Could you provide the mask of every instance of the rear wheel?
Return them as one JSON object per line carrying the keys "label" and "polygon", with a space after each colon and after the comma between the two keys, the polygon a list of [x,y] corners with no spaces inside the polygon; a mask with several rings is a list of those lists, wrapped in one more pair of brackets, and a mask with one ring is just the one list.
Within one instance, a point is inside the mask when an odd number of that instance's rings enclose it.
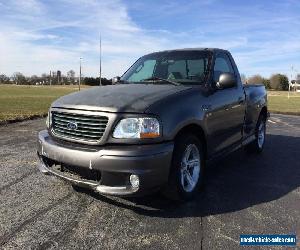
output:
{"label": "rear wheel", "polygon": [[246,146],[246,150],[249,152],[253,152],[260,153],[262,152],[264,147],[266,135],[266,117],[265,117],[262,115],[260,115],[260,116],[257,123],[255,134],[255,140]]}
{"label": "rear wheel", "polygon": [[200,141],[195,135],[191,134],[183,134],[176,139],[169,179],[167,187],[164,193],[168,198],[176,200],[189,200],[193,198],[198,191],[203,181],[204,159],[202,146]]}

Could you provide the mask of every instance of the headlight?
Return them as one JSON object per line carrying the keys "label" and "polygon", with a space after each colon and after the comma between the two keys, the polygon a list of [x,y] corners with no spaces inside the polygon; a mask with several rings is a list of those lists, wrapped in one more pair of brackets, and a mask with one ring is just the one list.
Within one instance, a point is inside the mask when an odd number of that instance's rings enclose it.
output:
{"label": "headlight", "polygon": [[49,109],[46,120],[46,125],[48,129],[51,127],[51,123],[52,119],[50,110]]}
{"label": "headlight", "polygon": [[130,118],[122,119],[117,125],[114,130],[113,135],[114,138],[156,138],[160,136],[160,126],[158,120],[155,118],[151,118],[147,117],[145,118]]}

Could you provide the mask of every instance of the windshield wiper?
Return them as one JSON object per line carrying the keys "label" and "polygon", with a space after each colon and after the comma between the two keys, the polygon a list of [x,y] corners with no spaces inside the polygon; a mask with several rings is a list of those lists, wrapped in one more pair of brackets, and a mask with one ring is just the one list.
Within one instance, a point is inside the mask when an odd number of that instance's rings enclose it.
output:
{"label": "windshield wiper", "polygon": [[140,81],[143,82],[148,82],[146,81],[158,82],[163,82],[172,84],[177,86],[182,84],[179,84],[181,83],[176,82],[161,78],[157,77],[149,77],[151,78],[147,78]]}

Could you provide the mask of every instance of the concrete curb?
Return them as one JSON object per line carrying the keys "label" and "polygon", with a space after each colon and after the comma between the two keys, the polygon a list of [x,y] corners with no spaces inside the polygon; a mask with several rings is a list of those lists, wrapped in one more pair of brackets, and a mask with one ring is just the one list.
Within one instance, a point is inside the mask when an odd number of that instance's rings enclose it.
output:
{"label": "concrete curb", "polygon": [[274,111],[271,110],[269,111],[272,115],[272,113],[275,114],[289,115],[300,116],[300,112],[288,112]]}

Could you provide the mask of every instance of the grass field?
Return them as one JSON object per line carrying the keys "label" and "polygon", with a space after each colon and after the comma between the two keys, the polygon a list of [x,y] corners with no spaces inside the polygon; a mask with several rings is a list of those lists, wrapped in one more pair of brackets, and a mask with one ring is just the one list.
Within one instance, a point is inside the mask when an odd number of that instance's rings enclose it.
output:
{"label": "grass field", "polygon": [[300,115],[300,93],[294,92],[290,92],[290,98],[288,98],[288,92],[286,91],[269,91],[268,94],[269,110],[270,112],[286,114],[291,114]]}
{"label": "grass field", "polygon": [[52,102],[59,97],[78,90],[78,87],[70,86],[47,87],[45,86],[27,86],[5,85],[0,85],[0,122],[14,120],[20,120],[32,117],[42,116],[46,115],[49,107]]}
{"label": "grass field", "polygon": [[[77,86],[51,86],[53,87],[45,86],[27,86],[5,85],[0,85],[0,122],[15,120],[20,120],[28,118],[46,115],[49,107],[52,102],[59,97],[78,90]],[[295,114],[300,115],[300,93],[291,93],[288,100],[288,92],[282,91],[268,91],[269,103],[269,109],[271,112],[291,114]]]}

